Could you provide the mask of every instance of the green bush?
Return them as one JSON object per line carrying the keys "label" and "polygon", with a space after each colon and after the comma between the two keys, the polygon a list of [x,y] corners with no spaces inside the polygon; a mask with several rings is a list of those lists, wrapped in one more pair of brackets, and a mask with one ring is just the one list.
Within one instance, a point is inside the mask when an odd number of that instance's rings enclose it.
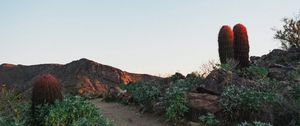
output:
{"label": "green bush", "polygon": [[169,77],[170,81],[172,82],[176,82],[176,81],[181,79],[185,79],[185,76],[178,72],[175,73],[175,74]]}
{"label": "green bush", "polygon": [[151,104],[154,100],[157,100],[160,95],[160,88],[159,84],[155,81],[139,81],[129,85],[121,85],[121,89],[126,90],[132,93],[133,94],[133,98],[135,102],[143,106],[147,106]]}
{"label": "green bush", "polygon": [[294,95],[296,107],[297,118],[296,116],[295,123],[299,125],[300,125],[300,85],[297,85],[294,90]]}
{"label": "green bush", "polygon": [[4,86],[0,86],[0,98],[1,102],[0,107],[0,126],[23,126],[32,125],[33,121],[37,121],[41,124],[47,126],[59,125],[60,126],[79,126],[94,125],[107,126],[112,125],[108,120],[104,118],[100,111],[94,105],[88,101],[78,96],[70,96],[66,98],[61,102],[56,102],[50,105],[48,104],[38,106],[37,113],[38,113],[35,119],[31,119],[31,105],[27,102],[23,101],[23,94],[19,93],[14,90],[10,90]]}
{"label": "green bush", "polygon": [[188,74],[185,80],[188,84],[189,88],[190,89],[194,88],[194,86],[203,82],[204,78],[203,76],[197,73],[193,72],[190,74]]}
{"label": "green bush", "polygon": [[192,89],[197,84],[201,83],[204,79],[203,77],[194,73],[192,74],[190,74],[185,80],[181,79],[171,83],[169,87],[166,89],[166,93],[164,94],[164,98],[163,98],[166,105],[166,113],[165,115],[167,119],[167,121],[178,121],[185,115],[183,114],[189,110],[189,109],[187,106],[187,102],[185,96],[186,92]]}
{"label": "green bush", "polygon": [[3,126],[20,126],[25,125],[27,124],[30,117],[29,112],[30,114],[30,108],[29,104],[24,101],[23,100],[23,94],[17,91],[12,89],[7,89],[9,88],[5,85],[0,85],[0,125]]}
{"label": "green bush", "polygon": [[199,119],[200,123],[204,125],[205,126],[218,126],[220,122],[218,119],[216,119],[215,115],[211,113],[207,113],[207,115],[200,116]]}
{"label": "green bush", "polygon": [[249,122],[244,122],[240,124],[237,125],[239,126],[273,126],[269,123],[265,123],[257,121],[253,121],[255,122],[247,123]]}
{"label": "green bush", "polygon": [[281,93],[284,89],[285,87],[286,89],[286,85],[285,85],[278,81],[274,79],[266,78],[262,79],[257,80],[255,85],[253,86],[257,89],[261,91],[272,92],[277,93]]}
{"label": "green bush", "polygon": [[290,80],[297,81],[299,79],[300,75],[300,68],[295,69],[297,70],[293,70],[289,72],[288,73],[288,79]]}
{"label": "green bush", "polygon": [[264,108],[269,106],[275,103],[277,97],[274,93],[270,92],[265,92],[259,91],[253,88],[245,87],[242,86],[240,87],[233,85],[229,85],[231,86],[226,87],[220,98],[219,102],[221,107],[223,110],[227,115],[229,119],[237,119],[238,116],[241,119],[246,120],[253,116],[252,115],[256,116],[256,114],[258,114],[263,111]]}
{"label": "green bush", "polygon": [[186,104],[186,100],[184,96],[182,95],[176,95],[173,97],[168,102],[168,104],[166,110],[166,114],[165,114],[168,122],[169,121],[178,121],[185,115],[183,114],[189,110],[189,109]]}
{"label": "green bush", "polygon": [[99,110],[95,105],[84,99],[78,96],[70,96],[65,98],[62,102],[57,101],[53,104],[48,104],[40,106],[38,106],[37,119],[42,125],[49,126],[55,125],[66,126],[77,126],[96,125],[107,126],[112,125],[107,119],[103,117],[103,116]]}
{"label": "green bush", "polygon": [[185,115],[183,114],[188,111],[187,103],[185,96],[186,91],[188,91],[192,85],[191,85],[184,80],[179,80],[174,83],[171,84],[169,88],[167,88],[164,98],[166,105],[166,117],[168,121],[173,120],[177,120]]}
{"label": "green bush", "polygon": [[246,67],[245,73],[247,77],[255,79],[263,79],[267,77],[268,73],[268,69],[267,69],[263,67],[253,65],[249,66],[247,69]]}
{"label": "green bush", "polygon": [[220,69],[221,69],[225,71],[231,71],[236,67],[231,64],[227,63],[225,64],[216,64],[217,68]]}

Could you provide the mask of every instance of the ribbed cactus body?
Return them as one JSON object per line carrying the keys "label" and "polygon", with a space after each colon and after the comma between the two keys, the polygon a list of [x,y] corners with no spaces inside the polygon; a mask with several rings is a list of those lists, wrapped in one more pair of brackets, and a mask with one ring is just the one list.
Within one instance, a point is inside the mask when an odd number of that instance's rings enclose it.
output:
{"label": "ribbed cactus body", "polygon": [[223,26],[222,26],[219,32],[218,39],[219,52],[219,56],[221,64],[226,64],[228,59],[232,59],[234,54],[232,53],[234,53],[233,48],[234,34],[230,26],[226,25],[225,25]]}
{"label": "ribbed cactus body", "polygon": [[36,78],[33,83],[32,98],[32,105],[34,106],[47,103],[52,103],[56,100],[62,100],[63,98],[62,92],[62,88],[58,80],[52,75],[48,74],[43,74],[45,75],[41,75]]}
{"label": "ribbed cactus body", "polygon": [[34,82],[33,80],[32,99],[32,104],[31,108],[32,114],[32,119],[31,125],[37,126],[41,125],[41,123],[36,117],[37,108],[35,108],[39,105],[47,104],[47,103],[51,104],[54,103],[55,100],[63,100],[62,89],[62,88],[58,80],[53,75],[49,74],[44,74],[35,78]]}
{"label": "ribbed cactus body", "polygon": [[248,39],[247,30],[245,26],[241,24],[236,24],[233,29],[234,35],[234,46],[233,44],[234,50],[234,59],[237,61],[239,61],[239,66],[241,67],[245,67],[249,65],[249,43]]}

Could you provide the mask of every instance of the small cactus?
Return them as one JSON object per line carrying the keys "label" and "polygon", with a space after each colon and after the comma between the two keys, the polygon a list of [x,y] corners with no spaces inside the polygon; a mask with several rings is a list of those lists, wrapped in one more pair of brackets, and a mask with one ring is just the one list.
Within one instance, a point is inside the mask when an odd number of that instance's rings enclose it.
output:
{"label": "small cactus", "polygon": [[244,68],[242,67],[247,67],[249,64],[249,43],[248,39],[247,30],[245,26],[241,24],[236,24],[233,29],[234,35],[234,46],[233,44],[234,50],[234,59],[239,62],[239,67]]}
{"label": "small cactus", "polygon": [[223,25],[220,30],[219,32],[218,39],[219,52],[219,56],[221,64],[226,64],[228,59],[232,59],[234,54],[233,49],[233,45],[234,35],[232,30],[230,26],[227,25]]}
{"label": "small cactus", "polygon": [[63,98],[62,92],[62,88],[60,84],[58,79],[56,79],[53,75],[49,74],[44,74],[39,76],[33,81],[32,98],[32,113],[33,119],[35,116],[36,106],[45,104],[50,103],[50,104],[54,103],[55,100],[62,100]]}
{"label": "small cactus", "polygon": [[39,76],[34,80],[33,84],[32,97],[32,104],[34,105],[38,105],[48,103],[52,103],[56,100],[62,100],[63,98],[62,92],[62,88],[59,82],[53,75],[49,74],[44,74]]}

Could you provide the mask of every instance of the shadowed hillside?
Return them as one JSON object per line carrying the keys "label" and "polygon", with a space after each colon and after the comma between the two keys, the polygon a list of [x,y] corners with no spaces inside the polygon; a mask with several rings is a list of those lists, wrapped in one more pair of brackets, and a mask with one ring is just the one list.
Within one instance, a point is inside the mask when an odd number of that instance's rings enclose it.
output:
{"label": "shadowed hillside", "polygon": [[4,64],[0,65],[0,84],[5,84],[12,87],[22,90],[27,90],[31,88],[31,83],[34,78],[38,75],[45,73],[49,73],[54,75],[60,80],[64,87],[66,91],[77,92],[83,95],[87,95],[93,94],[100,95],[104,95],[108,94],[111,89],[115,89],[121,83],[125,83],[125,84],[139,80],[143,80],[160,79],[157,77],[145,74],[137,74],[131,73],[109,66],[105,65],[83,58],[84,59],[77,60],[64,65],[58,64],[46,64],[26,66],[22,65]]}

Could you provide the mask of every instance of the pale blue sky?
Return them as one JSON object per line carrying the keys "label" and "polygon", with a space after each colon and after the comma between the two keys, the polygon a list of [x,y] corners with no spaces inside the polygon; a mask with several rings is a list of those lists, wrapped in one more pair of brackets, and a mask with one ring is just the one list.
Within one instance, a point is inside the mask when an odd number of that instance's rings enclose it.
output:
{"label": "pale blue sky", "polygon": [[250,55],[261,55],[267,53],[272,49],[281,47],[279,41],[273,39],[274,32],[270,29],[275,26],[280,27],[282,18],[286,16],[290,17],[296,14],[299,10],[300,0],[206,0],[93,0],[0,0],[0,64],[4,63],[23,64],[59,63],[64,64],[82,58],[87,58],[103,64],[111,65],[130,72],[145,73],[160,75],[170,74],[177,72],[187,73],[198,70],[202,63],[206,63],[210,60],[218,60],[217,37],[219,29],[222,25],[227,24],[233,26],[237,23],[242,23],[247,26],[250,44]]}

